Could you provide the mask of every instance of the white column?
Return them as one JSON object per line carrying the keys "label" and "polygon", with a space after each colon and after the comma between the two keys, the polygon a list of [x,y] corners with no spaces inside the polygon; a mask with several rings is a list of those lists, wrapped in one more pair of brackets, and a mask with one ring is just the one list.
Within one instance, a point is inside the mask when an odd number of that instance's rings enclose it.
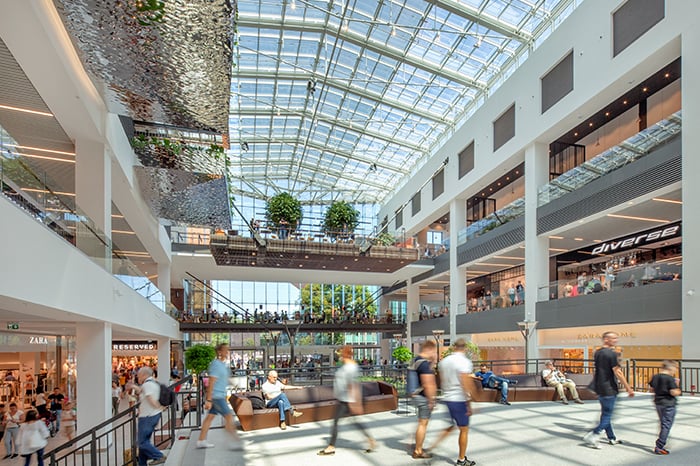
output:
{"label": "white column", "polygon": [[111,416],[111,365],[112,331],[111,324],[103,322],[78,323],[76,325],[77,393],[77,409],[78,415],[77,430],[79,434],[88,430],[107,419]]}
{"label": "white column", "polygon": [[450,307],[449,311],[450,321],[449,337],[451,342],[454,342],[456,337],[456,316],[460,313],[466,313],[467,290],[466,287],[466,266],[461,267],[457,265],[458,263],[457,253],[459,232],[466,227],[466,200],[461,198],[455,198],[450,203],[450,248],[449,252],[450,258]]}
{"label": "white column", "polygon": [[158,338],[157,341],[158,347],[157,351],[158,361],[158,375],[157,379],[161,382],[167,384],[168,382],[171,369],[170,354],[170,339],[166,338]]}
{"label": "white column", "polygon": [[683,32],[681,37],[682,59],[682,107],[683,111],[682,134],[682,170],[683,174],[682,187],[683,254],[684,258],[682,266],[682,359],[700,359],[700,340],[697,335],[697,331],[700,327],[700,260],[700,218],[697,214],[697,199],[700,199],[700,185],[695,178],[700,169],[700,159],[697,155],[695,148],[700,147],[700,88],[696,83],[700,76],[700,24]]}
{"label": "white column", "polygon": [[[110,242],[112,233],[111,216],[111,161],[103,143],[78,139],[76,143],[75,183],[76,193],[76,204],[81,211],[88,216],[100,232],[106,242]],[[81,224],[77,232],[76,246],[90,256],[99,259],[111,272],[111,250],[95,237],[95,235]]]}
{"label": "white column", "polygon": [[407,304],[406,308],[407,316],[407,346],[410,350],[412,348],[412,344],[411,323],[418,320],[418,316],[420,304],[420,292],[418,284],[409,283],[407,285]]}
{"label": "white column", "polygon": [[157,280],[157,286],[163,294],[165,298],[166,303],[168,303],[172,300],[170,299],[171,271],[171,263],[170,262],[166,263],[158,263],[157,268],[158,275]]}
{"label": "white column", "polygon": [[[536,322],[536,303],[538,299],[538,289],[545,287],[548,295],[549,285],[549,241],[547,235],[537,236],[537,223],[538,187],[548,182],[549,160],[548,145],[541,143],[534,143],[525,149],[525,307],[524,321]],[[537,329],[530,331],[528,350],[529,358],[534,359],[539,357]],[[536,372],[537,368],[532,365],[527,368],[527,372]]]}

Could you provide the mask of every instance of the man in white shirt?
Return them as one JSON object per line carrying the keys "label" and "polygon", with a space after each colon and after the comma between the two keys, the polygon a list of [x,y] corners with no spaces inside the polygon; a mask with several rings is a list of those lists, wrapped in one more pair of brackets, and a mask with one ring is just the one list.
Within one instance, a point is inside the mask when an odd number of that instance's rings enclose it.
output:
{"label": "man in white shirt", "polygon": [[542,372],[542,376],[548,386],[555,387],[563,404],[568,404],[564,391],[565,388],[569,389],[575,403],[579,404],[583,404],[583,401],[579,397],[575,384],[572,380],[566,378],[562,372],[555,368],[552,361],[545,361],[545,368]]}
{"label": "man in white shirt", "polygon": [[[459,453],[455,466],[473,466],[477,462],[467,459],[466,454],[469,426],[469,418],[471,414],[469,386],[469,379],[473,370],[473,364],[466,356],[466,341],[460,337],[454,344],[454,352],[440,362],[438,368],[443,396],[443,400],[447,406],[452,420],[460,430],[458,439]],[[453,430],[454,424],[443,431],[430,449],[434,450],[441,441]]]}
{"label": "man in white shirt", "polygon": [[286,411],[291,411],[294,418],[304,415],[299,411],[295,411],[292,406],[286,395],[283,391],[293,389],[301,389],[305,387],[284,384],[278,380],[278,375],[277,371],[273,370],[268,373],[267,381],[262,386],[262,392],[265,399],[267,408],[278,407],[280,418],[280,429],[286,430]]}
{"label": "man in white shirt", "polygon": [[[166,462],[166,457],[151,443],[151,438],[156,427],[161,417],[161,413],[163,409],[159,402],[160,392],[160,386],[153,377],[153,371],[150,367],[144,366],[137,372],[137,380],[140,386],[136,386],[132,383],[127,384],[127,391],[133,388],[139,396],[140,404],[139,408],[137,434],[138,448],[139,452],[138,457],[138,465],[142,466],[162,464]],[[153,460],[149,464],[148,460]]]}

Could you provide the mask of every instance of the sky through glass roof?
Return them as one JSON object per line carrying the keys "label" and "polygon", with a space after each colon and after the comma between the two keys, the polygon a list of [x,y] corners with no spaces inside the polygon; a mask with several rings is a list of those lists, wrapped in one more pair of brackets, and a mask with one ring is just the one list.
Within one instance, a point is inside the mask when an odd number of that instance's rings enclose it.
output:
{"label": "sky through glass roof", "polygon": [[526,56],[582,0],[330,0],[239,0],[237,19],[238,46],[235,52],[229,121],[231,144],[231,175],[240,194],[264,198],[285,190],[306,203],[327,203],[337,199],[362,203],[380,203],[407,180],[511,73]]}

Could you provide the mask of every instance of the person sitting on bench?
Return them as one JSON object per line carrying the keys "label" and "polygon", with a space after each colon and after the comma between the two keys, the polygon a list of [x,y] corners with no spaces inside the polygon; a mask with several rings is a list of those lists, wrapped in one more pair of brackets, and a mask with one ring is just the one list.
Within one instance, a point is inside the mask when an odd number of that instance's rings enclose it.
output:
{"label": "person sitting on bench", "polygon": [[509,384],[516,384],[517,380],[512,380],[497,376],[493,372],[489,370],[487,364],[481,364],[479,372],[474,373],[475,378],[479,379],[484,388],[499,389],[501,392],[501,397],[500,404],[507,405],[511,404],[508,400],[508,388]]}

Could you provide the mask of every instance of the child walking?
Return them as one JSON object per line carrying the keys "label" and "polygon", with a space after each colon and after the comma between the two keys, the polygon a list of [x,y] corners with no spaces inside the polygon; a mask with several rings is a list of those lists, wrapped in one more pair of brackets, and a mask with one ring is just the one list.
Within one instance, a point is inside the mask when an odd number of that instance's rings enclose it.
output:
{"label": "child walking", "polygon": [[677,401],[676,397],[682,393],[678,385],[680,380],[674,377],[678,367],[676,362],[670,361],[664,361],[660,372],[654,376],[649,383],[654,393],[654,401],[660,422],[660,432],[654,449],[654,453],[660,455],[668,455],[670,452],[665,448],[669,433],[675,418]]}

